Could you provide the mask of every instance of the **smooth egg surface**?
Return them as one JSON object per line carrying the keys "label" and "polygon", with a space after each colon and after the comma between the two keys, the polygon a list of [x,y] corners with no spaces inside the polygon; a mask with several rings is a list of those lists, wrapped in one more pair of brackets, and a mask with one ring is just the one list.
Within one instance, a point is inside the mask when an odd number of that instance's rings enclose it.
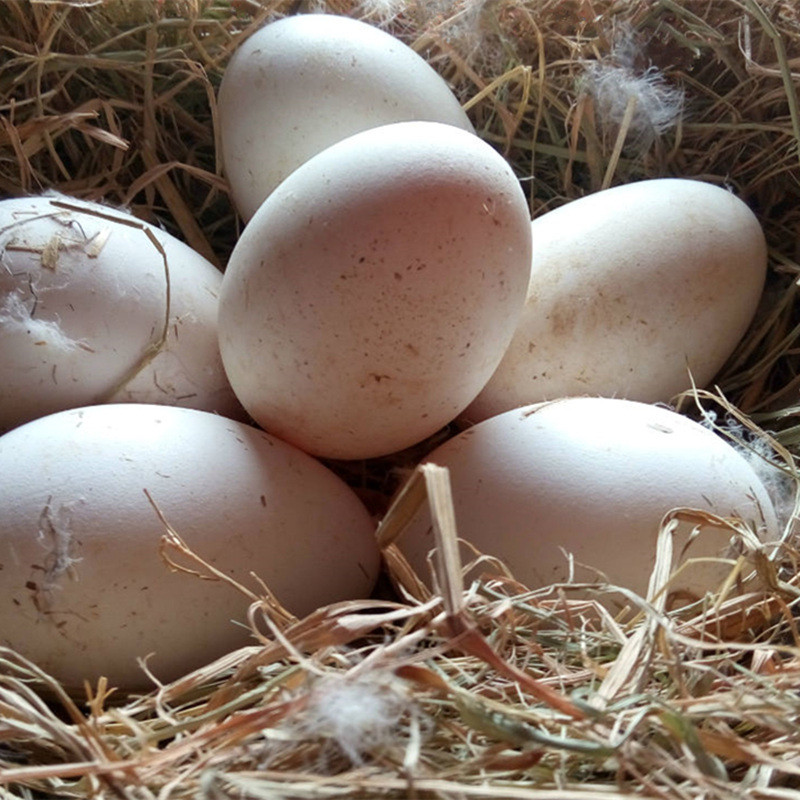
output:
{"label": "smooth egg surface", "polygon": [[728,190],[701,181],[681,179],[653,179],[616,187],[578,199],[536,218],[532,223],[533,257],[526,309],[500,366],[464,416],[475,422],[521,405],[564,396],[588,394],[664,403],[684,390],[708,385],[734,350],[754,317],[764,285],[767,265],[766,243],[760,224],[748,206]]}
{"label": "smooth egg surface", "polygon": [[[246,623],[252,596],[262,596],[261,580],[290,612],[303,616],[323,604],[369,596],[380,566],[372,519],[354,492],[320,462],[256,428],[203,411],[143,404],[110,404],[60,412],[22,425],[0,439],[0,642],[27,656],[72,689],[105,675],[113,686],[131,690],[152,686],[136,660],[143,658],[158,680],[170,681],[240,646],[254,643]],[[170,569],[159,551],[166,529],[155,508],[198,557],[253,592],[249,597],[225,582]],[[168,554],[179,565],[210,576],[205,567],[172,548]]]}
{"label": "smooth egg surface", "polygon": [[530,273],[530,219],[526,199],[512,170],[494,149],[472,134],[437,122],[406,122],[365,131],[328,148],[298,169],[267,199],[245,229],[232,254],[222,284],[219,325],[221,354],[230,382],[244,407],[263,428],[315,455],[342,459],[363,458],[391,453],[424,439],[454,418],[477,395],[501,359],[522,311]]}
{"label": "smooth egg surface", "polygon": [[426,120],[447,123],[471,132],[474,128],[447,84],[420,55],[396,38],[364,22],[340,16],[323,14],[302,14],[288,17],[261,28],[237,49],[225,71],[218,98],[222,158],[235,202],[242,216],[248,221],[261,203],[294,169],[328,146],[358,132],[389,123],[412,120]]}
{"label": "smooth egg surface", "polygon": [[[780,531],[770,496],[753,468],[735,449],[706,427],[663,407],[619,399],[586,397],[557,400],[512,410],[475,425],[433,450],[425,461],[449,468],[459,537],[486,554],[500,558],[518,580],[533,590],[565,582],[609,582],[645,597],[654,564],[661,521],[670,510],[686,508],[738,520],[765,542],[776,541]],[[731,571],[734,561],[711,561],[736,554],[734,531],[690,514],[673,534],[673,568],[697,558],[677,575],[667,590],[683,602],[717,588]],[[428,511],[419,515],[396,543],[422,579],[429,577],[427,557],[435,545]],[[475,558],[474,551],[462,550],[465,565]],[[488,569],[480,564],[468,574],[473,578]]]}

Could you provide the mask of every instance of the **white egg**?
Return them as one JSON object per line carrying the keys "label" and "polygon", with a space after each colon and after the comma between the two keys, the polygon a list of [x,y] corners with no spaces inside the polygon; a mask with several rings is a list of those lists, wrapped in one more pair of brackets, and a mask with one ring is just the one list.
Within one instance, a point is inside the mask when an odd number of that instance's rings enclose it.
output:
{"label": "white egg", "polygon": [[[147,663],[159,680],[170,681],[239,646],[254,643],[245,624],[250,599],[226,583],[171,571],[159,555],[159,543],[165,530],[145,490],[172,527],[201,558],[259,595],[261,578],[288,609],[301,616],[329,602],[369,596],[380,564],[372,519],[353,491],[327,468],[309,456],[258,429],[207,412],[146,404],[110,404],[60,412],[28,423],[0,438],[0,642],[32,659],[72,689],[105,674],[113,685],[132,690],[150,685],[136,660],[153,654]],[[191,568],[198,565],[173,552],[176,561]]]}
{"label": "white egg", "polygon": [[161,403],[197,408],[234,416],[242,413],[224,373],[217,340],[217,303],[223,274],[180,240],[117,209],[58,195],[6,199],[0,202],[0,251],[3,257],[0,281],[0,431],[66,408],[109,401]]}
{"label": "white egg", "polygon": [[510,167],[494,149],[474,135],[447,125],[429,122],[405,122],[364,131],[326,149],[300,167],[265,201],[244,231],[233,252],[221,287],[219,329],[223,362],[237,396],[256,421],[266,429],[316,455],[344,459],[385,455],[420,441],[453,419],[478,393],[501,359],[522,310],[530,271],[530,219],[526,199]]}
{"label": "white egg", "polygon": [[[645,596],[655,562],[657,538],[663,517],[673,509],[690,508],[741,520],[765,541],[776,541],[780,531],[771,499],[753,468],[735,449],[702,425],[662,407],[627,400],[583,397],[559,400],[516,409],[488,419],[462,432],[430,453],[425,461],[449,468],[459,536],[485,554],[499,557],[519,580],[533,589],[567,581],[573,568],[575,582],[596,582],[604,574],[611,583]],[[735,552],[733,531],[697,520],[697,537],[687,545],[694,522],[681,522],[674,535],[674,566],[699,557],[718,559]],[[716,588],[729,573],[732,564],[700,560],[680,572],[668,589],[681,602]],[[429,576],[426,558],[434,543],[428,512],[421,514],[402,535],[397,544],[421,577]],[[472,578],[486,569],[484,564],[471,573]],[[464,549],[465,564],[475,555]]]}
{"label": "white egg", "polygon": [[470,132],[474,129],[444,80],[413,50],[394,37],[366,23],[345,17],[321,14],[294,15],[265,26],[250,37],[235,52],[226,69],[219,91],[218,104],[222,159],[235,203],[244,218],[249,219],[264,199],[298,166],[330,145],[360,131],[390,123],[411,120],[428,120],[451,124]]}
{"label": "white egg", "polygon": [[533,263],[526,307],[512,341],[497,371],[464,416],[475,422],[515,407],[557,397],[583,394],[622,397],[643,402],[665,402],[693,385],[704,387],[713,379],[751,324],[764,285],[767,262],[766,242],[758,220],[746,204],[727,190],[698,180],[654,179],[613,188],[581,198],[533,220]]}

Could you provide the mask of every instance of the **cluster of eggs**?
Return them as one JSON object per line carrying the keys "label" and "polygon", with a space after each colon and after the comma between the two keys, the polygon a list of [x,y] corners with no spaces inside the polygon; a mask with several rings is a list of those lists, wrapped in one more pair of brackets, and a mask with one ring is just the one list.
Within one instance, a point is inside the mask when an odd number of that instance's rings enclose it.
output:
{"label": "cluster of eggs", "polygon": [[[570,554],[637,592],[646,590],[660,519],[673,507],[691,506],[742,519],[768,538],[778,533],[769,496],[747,461],[710,431],[653,403],[713,378],[751,322],[764,282],[767,253],[759,224],[746,205],[719,186],[679,179],[648,181],[600,192],[532,220],[519,179],[502,156],[478,136],[447,85],[419,55],[386,33],[348,18],[311,14],[276,21],[250,37],[232,56],[218,100],[223,164],[245,227],[223,274],[173,237],[120,211],[56,195],[7,200],[0,204],[0,432],[0,591],[0,638],[74,686],[103,674],[128,689],[147,684],[137,659],[155,653],[149,666],[166,681],[246,640],[246,600],[228,584],[166,569],[158,550],[166,519],[207,564],[247,585],[255,573],[297,615],[334,600],[369,596],[380,567],[373,520],[352,490],[317,459],[363,459],[390,454],[419,442],[458,417],[477,423],[427,456],[451,470],[460,535],[505,560],[520,579],[536,586],[567,578]],[[420,519],[402,536],[401,549],[422,575],[431,544],[429,520]],[[719,556],[731,542],[717,531],[692,553]],[[712,579],[707,568],[683,587],[700,591]]]}

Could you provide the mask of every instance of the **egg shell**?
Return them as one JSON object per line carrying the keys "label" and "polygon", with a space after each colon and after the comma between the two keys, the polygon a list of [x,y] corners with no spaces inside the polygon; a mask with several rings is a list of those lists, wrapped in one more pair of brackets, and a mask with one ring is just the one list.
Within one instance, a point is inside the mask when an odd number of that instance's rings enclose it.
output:
{"label": "egg shell", "polygon": [[248,38],[236,51],[227,66],[219,89],[218,104],[222,159],[236,205],[244,218],[249,220],[263,200],[298,166],[330,145],[360,131],[390,123],[411,120],[439,121],[472,132],[472,125],[444,80],[412,49],[389,34],[366,23],[337,15],[304,14],[288,17],[265,26]]}
{"label": "egg shell", "polygon": [[[239,417],[244,415],[228,382],[221,361],[217,337],[217,307],[222,274],[204,258],[171,235],[120,210],[63,196],[52,195],[0,200],[0,244],[5,268],[0,270],[0,431],[60,410],[108,401],[156,403],[191,407]],[[163,348],[148,361],[148,352],[165,332],[169,282],[169,323]],[[57,206],[58,202],[69,204],[69,209]]]}
{"label": "egg shell", "polygon": [[[569,556],[574,557],[574,580],[596,582],[598,569],[612,583],[645,596],[655,561],[657,537],[663,517],[674,508],[691,508],[746,521],[766,541],[775,541],[780,531],[770,496],[749,463],[732,447],[706,427],[663,407],[620,399],[584,397],[563,399],[507,411],[467,429],[431,452],[425,461],[449,468],[458,535],[484,553],[501,558],[517,579],[532,589],[566,581],[570,574]],[[725,557],[734,533],[698,522],[700,536],[683,552],[693,523],[681,522],[674,535],[674,567],[685,560],[704,556]],[[729,573],[732,566],[707,561],[694,564],[678,575],[669,588],[682,602],[716,588]],[[428,511],[419,515],[398,540],[398,546],[423,580],[430,574],[425,557],[435,547]],[[462,549],[465,565],[473,559],[475,553]],[[473,577],[487,569],[482,564],[469,574]]]}
{"label": "egg shell", "polygon": [[267,430],[313,454],[346,460],[388,454],[418,442],[451,420],[476,396],[501,359],[523,307],[530,269],[530,228],[527,202],[510,167],[495,150],[472,134],[435,122],[405,122],[361,132],[327,149],[299,168],[266,200],[244,231],[231,256],[221,287],[219,329],[222,358],[236,395],[255,420]]}
{"label": "egg shell", "polygon": [[583,197],[536,218],[532,223],[533,261],[526,308],[502,363],[464,416],[475,422],[521,405],[564,396],[588,394],[619,397],[646,402],[665,402],[694,384],[702,388],[713,379],[745,333],[754,316],[766,280],[767,250],[761,226],[748,206],[729,191],[709,183],[683,179],[653,179],[617,187]]}
{"label": "egg shell", "polygon": [[[170,681],[237,647],[254,643],[245,627],[250,599],[227,584],[169,570],[159,555],[159,543],[165,529],[145,493],[145,489],[168,522],[201,558],[259,595],[258,575],[289,610],[301,616],[326,603],[369,596],[380,566],[372,519],[352,489],[318,461],[256,428],[203,411],[144,404],[111,404],[63,411],[24,425],[0,437],[0,642],[29,657],[69,687],[81,688],[83,680],[107,676],[113,685],[132,690],[150,685],[135,659],[154,654],[147,663],[159,680]],[[179,563],[196,568],[187,558],[172,553]]]}

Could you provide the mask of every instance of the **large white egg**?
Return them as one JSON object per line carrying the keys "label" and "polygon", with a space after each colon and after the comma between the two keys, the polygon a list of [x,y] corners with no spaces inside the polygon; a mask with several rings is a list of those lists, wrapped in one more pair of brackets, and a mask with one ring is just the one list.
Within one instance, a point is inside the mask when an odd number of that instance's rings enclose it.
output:
{"label": "large white egg", "polygon": [[[566,581],[570,575],[570,557],[574,558],[574,581],[598,581],[598,569],[610,582],[645,596],[655,562],[657,537],[663,517],[674,508],[690,508],[743,520],[765,541],[775,541],[780,531],[771,499],[753,468],[738,452],[709,429],[666,408],[627,400],[585,397],[564,399],[511,410],[475,425],[435,449],[425,460],[449,468],[459,536],[483,552],[500,558],[521,582],[534,589]],[[675,533],[673,566],[702,557],[718,558],[728,556],[733,532],[697,520],[697,537],[684,552],[693,523],[682,522]],[[700,560],[683,570],[668,588],[681,602],[715,589],[730,572],[730,565]],[[422,578],[429,576],[426,558],[434,543],[429,514],[425,511],[403,533],[397,543]],[[465,564],[475,555],[464,550]]]}
{"label": "large white egg", "polygon": [[420,441],[454,418],[478,393],[500,361],[522,311],[530,270],[530,219],[526,199],[510,167],[494,149],[474,135],[438,122],[405,122],[364,131],[326,149],[301,166],[269,196],[244,231],[231,256],[222,284],[219,325],[220,346],[226,371],[239,400],[262,427],[314,454],[341,459],[380,456]]}
{"label": "large white egg", "polygon": [[444,80],[417,53],[396,38],[364,22],[345,17],[325,14],[294,15],[270,24],[257,31],[236,50],[225,71],[218,98],[219,122],[224,169],[230,183],[233,199],[244,219],[249,219],[261,203],[295,168],[328,146],[362,130],[396,122],[411,120],[439,121],[473,132],[473,127]]}
{"label": "large white egg", "polygon": [[0,276],[0,431],[66,408],[110,401],[155,403],[191,407],[233,416],[242,413],[225,375],[217,342],[217,307],[222,274],[204,258],[176,238],[117,209],[61,196],[46,196],[6,199],[0,202],[0,250],[3,260]]}
{"label": "large white egg", "polygon": [[516,333],[498,369],[465,415],[474,422],[517,406],[564,396],[586,394],[621,397],[644,402],[665,402],[693,385],[706,386],[715,376],[747,330],[762,294],[768,257],[762,228],[750,208],[728,190],[700,181],[680,179],[653,179],[613,188],[581,198],[533,220],[533,263],[526,307]]}
{"label": "large white egg", "polygon": [[[0,642],[32,659],[71,688],[105,674],[113,685],[129,689],[149,686],[136,660],[153,653],[147,663],[158,678],[167,682],[239,646],[253,643],[246,625],[249,599],[226,583],[170,571],[159,555],[159,543],[165,529],[145,493],[146,489],[166,520],[201,558],[259,595],[261,578],[288,609],[301,616],[329,602],[369,596],[380,565],[371,517],[352,490],[318,461],[256,428],[203,411],[144,404],[112,404],[65,411],[30,422],[0,437]],[[199,566],[173,552],[176,561],[191,568]]]}

